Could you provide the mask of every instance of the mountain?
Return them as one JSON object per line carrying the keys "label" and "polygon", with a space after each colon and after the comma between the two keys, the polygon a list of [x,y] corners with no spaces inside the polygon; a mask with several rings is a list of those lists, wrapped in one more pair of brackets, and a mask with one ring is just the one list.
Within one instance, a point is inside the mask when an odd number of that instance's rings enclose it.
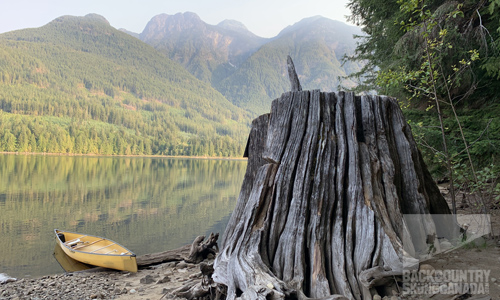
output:
{"label": "mountain", "polygon": [[[321,89],[327,91],[336,89],[339,84],[338,77],[347,75],[360,70],[360,64],[348,62],[342,66],[341,60],[342,56],[352,54],[355,48],[355,40],[353,35],[361,35],[361,30],[357,27],[348,25],[319,16],[304,19],[297,23],[282,30],[277,37],[269,39],[261,38],[251,33],[241,22],[226,20],[214,26],[206,24],[195,13],[188,13],[172,15],[163,14],[154,17],[140,35],[140,39],[163,52],[172,59],[180,63],[191,73],[199,79],[209,83],[233,103],[258,115],[269,111],[271,101],[289,88],[286,66],[286,57],[289,53],[293,58],[303,87],[307,89]],[[349,87],[355,84],[350,81],[343,81],[343,85]]]}
{"label": "mountain", "polygon": [[[360,70],[361,65],[348,62],[342,65],[341,59],[345,55],[353,54],[355,47],[355,41],[352,35],[361,35],[361,30],[355,26],[351,26],[319,16],[305,19],[282,30],[276,38],[262,46],[259,50],[254,53],[232,74],[215,86],[223,95],[237,105],[257,113],[269,111],[271,100],[276,98],[289,89],[289,84],[286,61],[286,57],[289,53],[293,60],[303,89],[320,89],[324,91],[336,90],[340,82],[338,78]],[[343,86],[353,86],[354,82],[342,81]]]}
{"label": "mountain", "polygon": [[121,31],[130,35],[138,39],[140,39],[140,34],[138,33],[132,32],[126,29],[122,28],[120,28],[119,31]]}
{"label": "mountain", "polygon": [[164,53],[170,58],[178,62],[199,79],[208,83],[217,82],[226,77],[262,45],[269,40],[257,36],[252,33],[242,24],[236,21],[226,20],[217,25],[210,25],[204,22],[195,13],[187,12],[173,15],[161,14],[152,18],[140,35],[140,39]]}
{"label": "mountain", "polygon": [[249,31],[243,23],[239,22],[240,21],[226,19],[218,24],[217,23],[217,27],[232,31],[241,33],[242,35],[246,35],[250,37],[250,38],[255,37],[255,35]]}
{"label": "mountain", "polygon": [[197,79],[180,65],[145,43],[111,27],[104,17],[92,14],[84,17],[63,16],[40,28],[19,30],[0,35],[0,151],[13,151],[114,154],[218,155],[222,156],[241,155],[248,132],[249,114],[232,104],[208,84]]}

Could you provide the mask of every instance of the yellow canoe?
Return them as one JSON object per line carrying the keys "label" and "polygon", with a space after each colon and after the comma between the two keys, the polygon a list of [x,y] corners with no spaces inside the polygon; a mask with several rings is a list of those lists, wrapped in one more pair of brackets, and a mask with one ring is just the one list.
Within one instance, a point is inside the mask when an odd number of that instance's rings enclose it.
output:
{"label": "yellow canoe", "polygon": [[137,272],[137,268],[136,255],[126,248],[115,242],[105,238],[84,234],[76,233],[55,229],[56,239],[58,243],[61,247],[65,254],[73,259],[85,264],[126,271]]}

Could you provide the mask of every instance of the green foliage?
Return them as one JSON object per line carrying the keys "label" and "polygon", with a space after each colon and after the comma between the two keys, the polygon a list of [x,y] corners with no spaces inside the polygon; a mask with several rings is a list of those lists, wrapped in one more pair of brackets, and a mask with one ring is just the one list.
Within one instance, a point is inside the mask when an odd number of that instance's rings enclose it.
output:
{"label": "green foliage", "polygon": [[493,164],[487,165],[475,172],[475,176],[470,172],[470,168],[466,165],[462,164],[457,164],[454,169],[456,181],[455,182],[455,187],[463,191],[467,192],[474,201],[469,201],[475,211],[481,211],[482,206],[485,205],[491,208],[500,207],[500,184],[498,181],[498,175],[500,168]]}
{"label": "green foliage", "polygon": [[499,56],[500,48],[500,0],[490,0],[488,2],[487,11],[488,19],[491,25],[489,26],[488,37],[493,41],[491,51],[495,54],[487,58],[486,58],[482,66],[483,70],[485,70],[488,75],[496,79],[500,79],[500,54]]}
{"label": "green foliage", "polygon": [[[393,55],[394,46],[403,34],[398,26],[394,26],[395,22],[400,18],[401,12],[396,0],[385,1],[375,0],[350,0],[347,6],[352,11],[349,20],[361,28],[364,33],[357,36],[359,42],[353,55],[348,55],[344,57],[344,61],[364,62],[363,67],[357,72],[352,73],[348,78],[361,83],[351,90],[358,92],[365,92],[379,89],[375,84],[377,70],[389,68],[394,60]],[[391,91],[387,91],[386,94],[396,95]]]}
{"label": "green foliage", "polygon": [[[478,49],[473,49],[459,55],[455,53],[452,34],[446,27],[448,22],[464,15],[461,9],[464,4],[447,3],[443,4],[432,13],[423,0],[397,0],[402,12],[410,17],[408,21],[402,20],[398,23],[406,34],[398,41],[396,48],[414,52],[413,65],[399,65],[397,72],[390,69],[378,71],[376,82],[378,86],[390,89],[396,89],[403,87],[408,91],[411,99],[431,99],[435,100],[445,98],[448,105],[453,105],[452,100],[460,93],[467,94],[474,89],[476,82],[471,78],[473,74],[471,67],[474,62],[479,59]],[[409,46],[416,40],[420,43],[415,47]]]}
{"label": "green foliage", "polygon": [[[245,144],[250,118],[249,114],[233,105],[207,84],[198,80],[182,68],[151,47],[136,39],[111,27],[100,16],[90,15],[85,17],[61,17],[41,28],[10,32],[0,35],[0,110],[4,112],[0,117],[1,151],[115,154],[139,154],[240,156]],[[44,130],[31,130],[38,126]],[[213,150],[209,151],[211,143]]]}
{"label": "green foliage", "polygon": [[[474,165],[481,169],[488,166],[500,156],[500,136],[496,133],[500,131],[500,104],[488,104],[481,108],[475,109],[461,109],[457,112],[460,121],[463,126],[464,132],[469,141],[469,148],[473,161]],[[442,142],[441,131],[438,120],[434,115],[422,110],[408,108],[403,110],[405,117],[409,122],[412,129],[413,136],[418,144],[424,158],[429,169],[435,178],[446,178],[445,167],[444,155],[442,152]],[[453,158],[453,162],[462,164],[467,158],[456,121],[452,118],[446,117],[453,112],[444,110],[444,124],[449,154]]]}
{"label": "green foliage", "polygon": [[[488,110],[492,109],[498,114],[498,93],[500,82],[496,79],[498,67],[498,37],[500,32],[492,33],[499,28],[497,19],[500,9],[496,7],[498,0],[474,2],[466,1],[400,0],[389,3],[376,0],[352,0],[349,5],[353,13],[353,17],[368,35],[358,47],[356,59],[370,61],[363,72],[370,71],[366,85],[379,92],[398,97],[409,116],[414,134],[421,147],[425,159],[436,176],[449,179],[452,185],[452,202],[455,209],[453,186],[454,167],[466,162],[475,183],[480,184],[480,173],[475,171],[500,156],[498,138],[488,133],[498,128],[499,118],[491,115]],[[482,209],[488,209],[481,194],[479,202]],[[437,115],[427,114],[428,110],[436,108]],[[412,112],[409,108],[420,108],[419,113]],[[382,13],[387,14],[387,19],[381,20]],[[448,174],[435,174],[446,169]]]}
{"label": "green foliage", "polygon": [[[500,84],[495,78],[498,74],[498,58],[500,54],[498,39],[500,35],[498,18],[499,12],[498,0],[484,1],[445,1],[415,0],[403,1],[353,0],[348,5],[352,11],[351,20],[361,26],[366,35],[362,39],[356,50],[356,55],[351,59],[368,62],[364,69],[352,76],[363,76],[366,82],[357,89],[372,90],[402,98],[408,97],[407,87],[414,85],[414,79],[421,80],[427,75],[422,67],[427,59],[425,55],[426,39],[432,49],[432,60],[442,67],[434,72],[440,72],[442,77],[457,83],[451,91],[452,98],[467,93],[470,87],[482,89],[481,97],[495,97]],[[439,85],[437,92],[441,98],[446,92],[446,86]],[[426,103],[428,98],[420,94],[416,99],[420,103]],[[461,68],[460,63],[465,57],[467,68]],[[401,73],[412,74],[412,77],[400,77]],[[469,97],[468,102],[478,101],[476,97]],[[387,75],[391,75],[392,81],[387,81]],[[477,54],[469,52],[476,50]]]}
{"label": "green foliage", "polygon": [[[486,166],[477,172],[478,178],[479,180],[476,182],[474,178],[472,177],[467,165],[461,164],[454,168],[457,176],[457,187],[461,187],[462,184],[465,184],[468,191],[472,193],[476,193],[484,190],[486,185],[496,180],[498,176],[499,168],[492,164]],[[494,184],[493,188],[496,192],[496,194],[500,194],[500,188],[498,184]]]}

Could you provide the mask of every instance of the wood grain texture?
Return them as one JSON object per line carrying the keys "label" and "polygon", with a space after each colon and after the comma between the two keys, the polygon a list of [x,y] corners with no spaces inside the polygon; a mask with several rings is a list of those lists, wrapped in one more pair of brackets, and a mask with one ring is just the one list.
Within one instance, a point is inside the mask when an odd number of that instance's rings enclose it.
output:
{"label": "wood grain texture", "polygon": [[302,88],[296,72],[294,64],[291,57],[288,54],[287,59],[287,66],[289,75],[289,79],[291,84],[291,91],[302,91]]}
{"label": "wood grain texture", "polygon": [[[356,96],[352,93],[326,93],[316,90],[287,92],[273,102],[270,114],[262,116],[254,121],[248,144],[248,167],[237,204],[221,241],[221,250],[214,263],[214,281],[227,287],[227,299],[364,299],[371,299],[376,286],[386,284],[387,279],[402,273],[402,259],[403,241],[413,250],[429,246],[424,238],[439,231],[432,217],[434,213],[450,214],[447,205],[429,174],[395,99],[377,96]],[[403,223],[403,214],[421,214],[421,218],[411,224]],[[412,226],[412,235],[408,237],[408,226]]]}

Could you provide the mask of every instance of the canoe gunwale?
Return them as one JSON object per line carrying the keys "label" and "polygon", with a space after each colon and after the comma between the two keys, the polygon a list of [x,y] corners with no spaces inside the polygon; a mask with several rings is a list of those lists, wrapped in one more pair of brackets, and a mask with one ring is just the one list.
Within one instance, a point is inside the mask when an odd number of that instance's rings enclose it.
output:
{"label": "canoe gunwale", "polygon": [[[85,264],[124,271],[137,272],[138,268],[135,254],[120,244],[108,239],[92,235],[86,235],[88,238],[83,241],[73,237],[81,236],[81,234],[68,231],[53,229],[56,236],[57,244],[68,257]],[[91,251],[95,247],[90,247],[84,251],[75,249],[78,242],[90,242],[88,245],[97,245],[92,243],[93,240],[104,241],[104,244],[112,243],[106,246],[111,246],[115,247],[112,251],[116,251],[121,254],[110,254],[111,251],[105,253],[96,253]],[[66,244],[66,238],[70,238],[71,245]],[[102,247],[93,251],[99,251],[107,247]]]}
{"label": "canoe gunwale", "polygon": [[[82,253],[92,255],[103,255],[107,256],[128,257],[136,257],[136,254],[120,244],[106,238],[100,237],[101,236],[88,235],[84,235],[81,237],[86,236],[95,237],[104,240],[110,241],[116,245],[120,246],[122,248],[127,251],[124,253],[130,253],[128,254],[114,254],[96,253],[75,249],[69,246],[59,238],[58,232],[59,233],[65,234],[63,233],[79,234],[73,232],[54,229],[55,234],[59,244],[64,247],[70,250],[70,251]],[[74,240],[77,240],[75,239],[71,240],[70,241],[70,242]]]}

